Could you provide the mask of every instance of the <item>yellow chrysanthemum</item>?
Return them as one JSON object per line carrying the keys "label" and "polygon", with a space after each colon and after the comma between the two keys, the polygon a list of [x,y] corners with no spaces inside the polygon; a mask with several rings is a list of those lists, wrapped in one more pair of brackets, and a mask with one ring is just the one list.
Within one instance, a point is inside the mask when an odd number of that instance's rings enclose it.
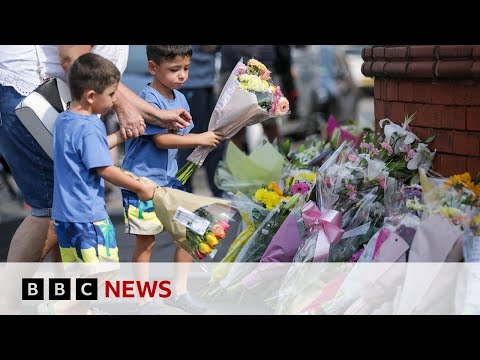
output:
{"label": "yellow chrysanthemum", "polygon": [[254,195],[254,200],[259,203],[264,205],[267,210],[272,210],[280,201],[283,197],[282,197],[273,191],[268,191],[267,189],[261,188],[262,189],[258,189]]}
{"label": "yellow chrysanthemum", "polygon": [[471,177],[469,173],[465,172],[464,174],[451,176],[445,183],[445,186],[450,187],[463,186],[467,187],[471,182]]}
{"label": "yellow chrysanthemum", "polygon": [[268,90],[268,86],[269,86],[267,81],[261,79],[257,75],[243,74],[238,76],[238,79],[240,83],[240,88],[243,89],[251,91],[260,92],[265,92]]}
{"label": "yellow chrysanthemum", "polygon": [[270,182],[268,185],[268,189],[270,189],[274,191],[276,193],[281,196],[283,196],[283,192],[275,182]]}

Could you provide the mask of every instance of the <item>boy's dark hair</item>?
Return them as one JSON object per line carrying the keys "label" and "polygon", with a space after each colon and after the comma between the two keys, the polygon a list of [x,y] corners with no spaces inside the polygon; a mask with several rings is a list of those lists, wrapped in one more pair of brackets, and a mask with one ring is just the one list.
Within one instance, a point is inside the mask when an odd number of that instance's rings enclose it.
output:
{"label": "boy's dark hair", "polygon": [[191,45],[147,45],[146,49],[147,55],[147,59],[152,61],[157,64],[159,64],[165,60],[173,60],[176,56],[191,57],[192,55],[192,49]]}
{"label": "boy's dark hair", "polygon": [[108,87],[120,81],[121,74],[115,65],[109,60],[101,56],[94,53],[87,53],[80,56],[72,65],[69,76],[70,89],[72,100],[79,101],[86,90],[93,90],[100,94]]}

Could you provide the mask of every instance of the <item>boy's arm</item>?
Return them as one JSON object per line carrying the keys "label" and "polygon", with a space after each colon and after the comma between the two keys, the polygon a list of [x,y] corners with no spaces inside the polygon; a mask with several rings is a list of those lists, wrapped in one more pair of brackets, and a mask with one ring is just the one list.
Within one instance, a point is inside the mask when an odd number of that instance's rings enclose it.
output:
{"label": "boy's arm", "polygon": [[202,145],[210,147],[216,147],[223,139],[222,133],[218,131],[209,131],[199,134],[191,134],[181,135],[169,133],[162,134],[158,134],[153,136],[153,140],[156,146],[161,149],[187,149]]}
{"label": "boy's arm", "polygon": [[136,193],[141,201],[147,201],[152,199],[155,191],[158,186],[153,183],[145,183],[135,179],[130,176],[126,174],[119,168],[115,166],[107,166],[103,167],[96,167],[97,174],[107,181],[115,185],[126,189]]}
{"label": "boy's arm", "polygon": [[117,146],[125,141],[125,140],[122,135],[121,130],[119,130],[107,136],[107,138],[109,149],[111,149]]}

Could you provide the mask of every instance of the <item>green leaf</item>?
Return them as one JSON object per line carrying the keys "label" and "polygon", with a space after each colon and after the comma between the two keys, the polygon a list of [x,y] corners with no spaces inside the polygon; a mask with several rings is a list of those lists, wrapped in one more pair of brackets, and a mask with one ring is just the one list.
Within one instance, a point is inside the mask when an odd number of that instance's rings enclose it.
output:
{"label": "green leaf", "polygon": [[436,135],[434,135],[430,137],[425,140],[421,141],[424,143],[428,143],[432,142],[435,138]]}

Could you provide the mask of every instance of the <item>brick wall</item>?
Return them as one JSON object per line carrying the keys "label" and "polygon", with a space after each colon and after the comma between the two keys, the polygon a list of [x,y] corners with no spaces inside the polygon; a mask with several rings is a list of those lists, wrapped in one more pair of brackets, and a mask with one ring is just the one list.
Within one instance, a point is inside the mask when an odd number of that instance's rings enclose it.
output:
{"label": "brick wall", "polygon": [[446,176],[457,173],[468,171],[474,176],[480,171],[480,46],[455,46],[440,45],[436,46],[408,46],[376,47],[364,49],[364,64],[362,70],[365,75],[375,77],[375,121],[377,125],[379,120],[386,118],[400,124],[406,115],[416,114],[411,126],[415,133],[423,140],[435,133],[435,141],[430,144],[430,148],[438,150],[433,165],[436,171]]}

